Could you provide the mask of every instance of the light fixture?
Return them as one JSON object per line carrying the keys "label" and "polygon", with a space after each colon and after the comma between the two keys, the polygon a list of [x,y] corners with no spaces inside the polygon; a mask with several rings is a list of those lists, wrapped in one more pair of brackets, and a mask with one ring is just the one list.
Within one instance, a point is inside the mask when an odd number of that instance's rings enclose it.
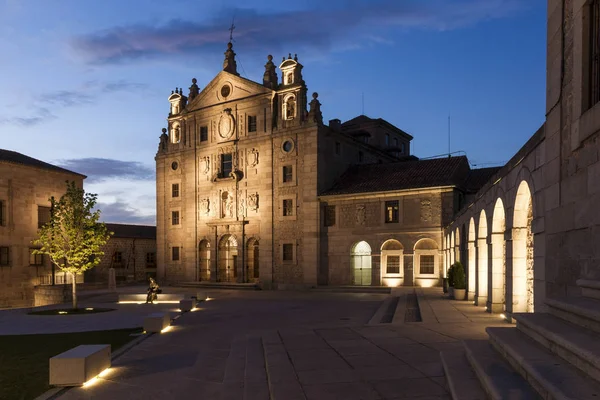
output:
{"label": "light fixture", "polygon": [[171,330],[172,328],[172,326],[168,325],[170,326],[168,326],[160,331],[162,332],[160,333],[165,333]]}
{"label": "light fixture", "polygon": [[86,311],[92,311],[95,309],[93,308],[85,308]]}
{"label": "light fixture", "polygon": [[68,312],[66,311],[58,311],[58,314],[68,314]]}

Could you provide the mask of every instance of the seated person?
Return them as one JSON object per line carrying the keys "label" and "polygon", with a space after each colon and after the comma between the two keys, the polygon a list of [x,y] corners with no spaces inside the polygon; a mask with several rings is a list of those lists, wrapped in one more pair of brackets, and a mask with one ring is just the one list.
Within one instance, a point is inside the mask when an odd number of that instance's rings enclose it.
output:
{"label": "seated person", "polygon": [[150,283],[148,289],[148,293],[146,301],[146,305],[148,302],[153,303],[156,299],[157,301],[157,296],[161,291],[158,284],[156,282],[151,276],[149,279]]}

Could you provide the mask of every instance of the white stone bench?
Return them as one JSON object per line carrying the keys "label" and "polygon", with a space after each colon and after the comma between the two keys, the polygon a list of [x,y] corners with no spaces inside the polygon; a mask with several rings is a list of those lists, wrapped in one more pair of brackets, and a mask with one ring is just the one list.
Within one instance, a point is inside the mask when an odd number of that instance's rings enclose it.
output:
{"label": "white stone bench", "polygon": [[[147,293],[145,294],[119,294],[118,299],[119,302],[130,302],[145,303],[147,298]],[[158,294],[158,302],[178,302],[186,298],[186,294]]]}
{"label": "white stone bench", "polygon": [[194,308],[196,301],[195,299],[184,299],[179,302],[180,307],[179,307],[182,312],[186,312],[191,311],[192,308]]}
{"label": "white stone bench", "polygon": [[149,315],[144,318],[143,327],[144,331],[148,333],[155,333],[160,332],[167,327],[170,326],[171,319],[170,317],[170,313],[154,313]]}
{"label": "white stone bench", "polygon": [[101,344],[97,345],[80,345],[49,359],[49,384],[56,386],[81,386],[86,382],[97,376],[106,369],[111,367],[111,346],[107,344]]}
{"label": "white stone bench", "polygon": [[190,295],[192,298],[196,298],[197,301],[204,301],[209,297],[208,292],[202,291],[197,292],[197,293]]}

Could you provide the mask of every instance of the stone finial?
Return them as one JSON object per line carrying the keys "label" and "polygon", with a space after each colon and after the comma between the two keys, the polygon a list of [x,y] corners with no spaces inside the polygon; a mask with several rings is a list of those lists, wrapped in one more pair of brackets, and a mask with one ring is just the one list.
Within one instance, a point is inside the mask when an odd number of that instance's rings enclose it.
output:
{"label": "stone finial", "polygon": [[189,93],[188,97],[191,102],[199,93],[199,87],[198,87],[196,78],[193,78],[192,80],[192,84],[189,88]]}
{"label": "stone finial", "polygon": [[289,59],[293,58],[291,57],[291,53],[287,53],[290,55],[288,55],[288,59]]}
{"label": "stone finial", "polygon": [[321,104],[318,100],[318,94],[319,93],[315,92],[312,95],[313,99],[309,104],[310,107],[309,112],[309,120],[310,120],[318,124],[322,124],[323,120],[321,110]]}
{"label": "stone finial", "polygon": [[165,151],[167,148],[168,139],[167,130],[166,128],[162,128],[162,133],[160,136],[159,151]]}
{"label": "stone finial", "polygon": [[272,89],[276,89],[278,80],[275,64],[272,62],[273,56],[269,54],[267,58],[268,60],[265,66],[265,71],[263,77],[263,84],[264,86]]}
{"label": "stone finial", "polygon": [[235,55],[236,55],[232,48],[232,44],[230,41],[227,45],[227,49],[224,54],[225,55],[225,59],[223,65],[223,70],[236,75],[239,75],[237,71],[237,65],[235,59]]}
{"label": "stone finial", "polygon": [[297,54],[295,54],[294,57],[294,61],[296,61],[297,63],[298,59]]}

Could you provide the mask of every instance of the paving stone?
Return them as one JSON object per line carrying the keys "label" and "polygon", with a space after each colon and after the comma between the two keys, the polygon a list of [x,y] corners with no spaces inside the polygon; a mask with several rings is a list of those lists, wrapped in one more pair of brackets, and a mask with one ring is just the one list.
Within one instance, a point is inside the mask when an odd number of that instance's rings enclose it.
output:
{"label": "paving stone", "polygon": [[379,400],[383,398],[369,385],[365,383],[338,383],[315,385],[304,386],[304,390],[306,394],[307,400]]}
{"label": "paving stone", "polygon": [[386,353],[382,354],[366,354],[354,356],[348,356],[343,358],[354,368],[365,368],[370,367],[385,366],[391,368],[400,367],[405,365],[405,363],[389,354]]}
{"label": "paving stone", "polygon": [[303,371],[298,371],[298,376],[299,380],[302,385],[312,385],[333,383],[354,382],[359,382],[361,379],[359,371],[348,368],[342,369],[317,370]]}
{"label": "paving stone", "polygon": [[380,381],[374,382],[373,384],[376,390],[383,396],[388,399],[424,396],[433,396],[446,394],[445,390],[435,382],[427,378],[412,378],[408,379],[400,379]]}
{"label": "paving stone", "polygon": [[392,368],[379,366],[363,368],[359,368],[355,371],[361,378],[367,381],[390,380],[406,378],[421,378],[426,376],[416,369],[408,365],[400,365]]}

